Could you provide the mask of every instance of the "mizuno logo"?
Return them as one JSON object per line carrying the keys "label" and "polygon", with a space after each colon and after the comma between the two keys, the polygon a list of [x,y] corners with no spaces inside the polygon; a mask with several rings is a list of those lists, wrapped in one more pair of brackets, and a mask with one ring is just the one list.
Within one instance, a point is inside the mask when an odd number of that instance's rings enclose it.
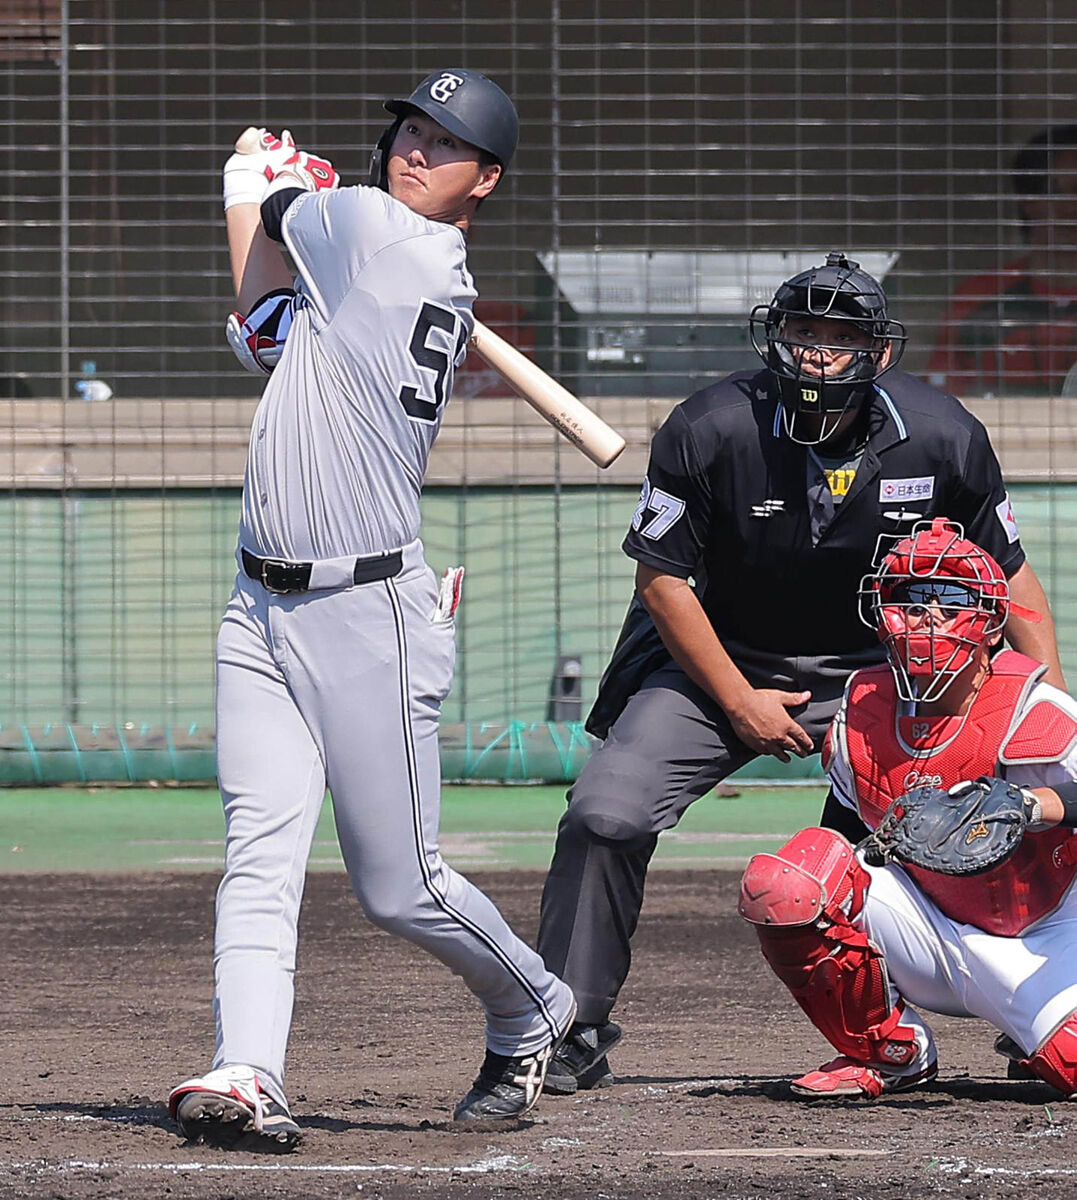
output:
{"label": "mizuno logo", "polygon": [[752,506],[751,513],[753,517],[762,518],[768,518],[784,512],[784,500],[780,499],[768,499],[760,505]]}

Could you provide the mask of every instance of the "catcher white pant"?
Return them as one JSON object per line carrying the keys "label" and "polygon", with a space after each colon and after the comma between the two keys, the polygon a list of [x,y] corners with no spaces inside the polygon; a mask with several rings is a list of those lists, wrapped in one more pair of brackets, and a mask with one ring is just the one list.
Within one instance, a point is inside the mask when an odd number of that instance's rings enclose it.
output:
{"label": "catcher white pant", "polygon": [[443,862],[438,847],[440,776],[437,727],[440,706],[451,685],[454,665],[454,621],[437,616],[438,585],[417,540],[403,550],[403,568],[395,578],[339,589],[275,595],[241,573],[218,634],[217,766],[227,825],[225,874],[218,892],[215,947],[217,1050],[213,1065],[241,1064],[256,1068],[282,1103],[285,1051],[292,1015],[298,916],[311,841],[328,783],[342,854],[355,892],[370,920],[428,949],[462,978],[485,1006],[487,1045],[501,1054],[530,1054],[548,1043],[564,1025],[572,1006],[572,991],[546,969],[540,957],[514,934],[486,896]]}
{"label": "catcher white pant", "polygon": [[861,915],[854,920],[883,951],[891,981],[907,1002],[942,1014],[979,1017],[1010,1036],[1026,1053],[1032,1054],[1077,1007],[1077,888],[1071,887],[1059,907],[1017,938],[992,935],[970,925],[956,923],[944,915],[899,866],[866,867],[872,878]]}

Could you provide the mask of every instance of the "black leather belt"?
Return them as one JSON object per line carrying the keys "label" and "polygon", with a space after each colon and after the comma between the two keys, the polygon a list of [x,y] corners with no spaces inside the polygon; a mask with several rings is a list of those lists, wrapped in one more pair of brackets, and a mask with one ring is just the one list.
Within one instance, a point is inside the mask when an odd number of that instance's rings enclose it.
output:
{"label": "black leather belt", "polygon": [[[259,582],[270,592],[279,593],[303,592],[309,590],[313,562],[292,562],[284,560],[256,557],[241,547],[241,559],[244,571],[247,576]],[[352,575],[352,584],[361,584],[390,578],[398,574],[402,567],[402,552],[397,550],[387,554],[356,559]]]}

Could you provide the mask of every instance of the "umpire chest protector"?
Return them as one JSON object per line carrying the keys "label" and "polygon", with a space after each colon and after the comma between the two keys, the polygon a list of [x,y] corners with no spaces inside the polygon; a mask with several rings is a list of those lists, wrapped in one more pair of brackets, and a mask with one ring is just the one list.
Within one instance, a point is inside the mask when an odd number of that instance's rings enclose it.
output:
{"label": "umpire chest protector", "polygon": [[[845,703],[844,748],[853,777],[859,814],[867,827],[875,829],[892,800],[915,787],[926,784],[944,789],[976,776],[1004,776],[1007,765],[1060,762],[1077,742],[1077,721],[1048,700],[1026,706],[1028,695],[1046,667],[1014,651],[1005,649],[993,658],[991,670],[965,717],[901,716],[895,681],[888,665],[859,671],[851,680]],[[1056,907],[1077,874],[1077,843],[1070,829],[1055,828],[1027,836],[1010,859],[982,875],[958,878],[908,866],[903,867],[948,917],[998,935],[1013,937]]]}

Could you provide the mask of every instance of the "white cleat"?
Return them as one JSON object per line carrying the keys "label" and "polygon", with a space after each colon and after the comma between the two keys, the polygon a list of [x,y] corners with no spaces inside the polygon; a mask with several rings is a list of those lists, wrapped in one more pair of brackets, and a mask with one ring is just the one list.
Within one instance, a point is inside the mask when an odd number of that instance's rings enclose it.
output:
{"label": "white cleat", "polygon": [[277,1101],[264,1090],[254,1069],[242,1066],[226,1066],[178,1085],[169,1095],[169,1110],[184,1136],[192,1141],[202,1141],[218,1147],[284,1153],[294,1150],[301,1138],[301,1132],[286,1106]]}

